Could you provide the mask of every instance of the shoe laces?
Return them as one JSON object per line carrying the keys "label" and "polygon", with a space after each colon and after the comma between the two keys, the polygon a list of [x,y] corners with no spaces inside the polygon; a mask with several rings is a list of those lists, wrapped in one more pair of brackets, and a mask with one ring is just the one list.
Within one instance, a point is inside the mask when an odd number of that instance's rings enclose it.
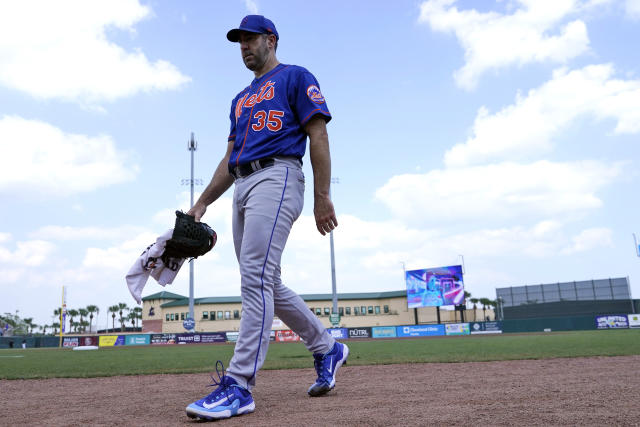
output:
{"label": "shoe laces", "polygon": [[313,355],[314,359],[314,366],[316,371],[318,375],[318,379],[317,382],[322,382],[331,383],[331,377],[330,366],[326,362],[330,363],[331,359],[328,356],[328,354],[322,354],[318,353]]}
{"label": "shoe laces", "polygon": [[228,400],[230,401],[233,394],[230,390],[231,386],[228,382],[225,372],[224,364],[219,360],[216,363],[216,373],[218,377],[218,381],[214,378],[213,374],[209,374],[213,383],[206,386],[209,387],[217,387],[216,389],[207,396],[206,396],[205,400],[210,402],[218,399],[224,393]]}

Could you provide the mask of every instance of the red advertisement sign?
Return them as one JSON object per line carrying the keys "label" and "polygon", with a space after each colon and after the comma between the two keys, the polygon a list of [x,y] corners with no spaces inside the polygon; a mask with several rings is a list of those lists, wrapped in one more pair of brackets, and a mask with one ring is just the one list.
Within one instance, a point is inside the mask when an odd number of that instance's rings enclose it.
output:
{"label": "red advertisement sign", "polygon": [[296,333],[291,330],[279,330],[274,332],[276,333],[275,340],[278,342],[285,342],[300,341],[300,337]]}

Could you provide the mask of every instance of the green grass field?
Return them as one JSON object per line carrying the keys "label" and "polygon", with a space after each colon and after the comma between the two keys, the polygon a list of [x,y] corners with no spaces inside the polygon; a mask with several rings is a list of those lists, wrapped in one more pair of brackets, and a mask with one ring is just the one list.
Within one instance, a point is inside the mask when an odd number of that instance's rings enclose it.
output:
{"label": "green grass field", "polygon": [[[563,332],[539,334],[514,334],[412,339],[397,339],[365,341],[347,340],[351,352],[348,364],[357,365],[408,363],[489,361],[569,357],[640,355],[640,329]],[[95,351],[73,351],[69,349],[26,349],[0,350],[0,379],[23,379],[65,377],[91,377],[125,375],[212,372],[217,360],[222,360],[226,365],[233,353],[233,344],[221,345],[181,345],[101,348]],[[263,369],[312,368],[313,360],[302,343],[272,343]]]}

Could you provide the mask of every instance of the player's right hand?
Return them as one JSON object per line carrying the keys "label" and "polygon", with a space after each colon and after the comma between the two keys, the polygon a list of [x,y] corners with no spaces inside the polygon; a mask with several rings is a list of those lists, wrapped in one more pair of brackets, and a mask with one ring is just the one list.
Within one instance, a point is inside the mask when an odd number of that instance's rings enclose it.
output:
{"label": "player's right hand", "polygon": [[207,209],[207,208],[204,204],[200,204],[196,203],[187,213],[189,215],[194,217],[196,222],[200,222],[200,220],[205,213]]}

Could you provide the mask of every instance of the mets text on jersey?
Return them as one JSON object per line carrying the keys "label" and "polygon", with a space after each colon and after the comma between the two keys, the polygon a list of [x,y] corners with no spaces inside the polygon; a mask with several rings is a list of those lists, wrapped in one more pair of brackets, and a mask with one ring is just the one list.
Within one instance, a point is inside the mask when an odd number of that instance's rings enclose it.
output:
{"label": "mets text on jersey", "polygon": [[275,82],[269,80],[263,84],[257,93],[250,96],[248,93],[246,94],[238,100],[236,105],[235,112],[236,122],[241,115],[244,107],[249,108],[255,105],[260,103],[265,100],[270,100],[274,98],[274,88]]}

